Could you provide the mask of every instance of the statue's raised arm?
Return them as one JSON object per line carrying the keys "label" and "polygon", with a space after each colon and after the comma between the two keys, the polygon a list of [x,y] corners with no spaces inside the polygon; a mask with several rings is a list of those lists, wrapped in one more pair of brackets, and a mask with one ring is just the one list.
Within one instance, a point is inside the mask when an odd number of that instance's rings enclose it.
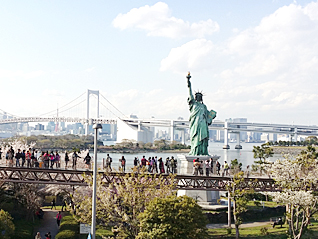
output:
{"label": "statue's raised arm", "polygon": [[187,80],[189,91],[189,97],[190,95],[189,99],[190,97],[189,101],[194,100],[194,98],[192,92],[191,84],[190,80],[191,76],[189,71],[188,74],[186,78],[187,78]]}

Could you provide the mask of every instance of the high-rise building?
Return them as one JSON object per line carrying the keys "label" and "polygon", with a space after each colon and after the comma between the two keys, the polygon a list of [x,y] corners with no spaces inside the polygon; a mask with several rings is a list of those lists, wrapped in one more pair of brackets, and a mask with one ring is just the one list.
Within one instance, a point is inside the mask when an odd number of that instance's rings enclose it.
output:
{"label": "high-rise building", "polygon": [[38,125],[35,125],[35,130],[44,130],[44,125],[40,124],[36,124]]}

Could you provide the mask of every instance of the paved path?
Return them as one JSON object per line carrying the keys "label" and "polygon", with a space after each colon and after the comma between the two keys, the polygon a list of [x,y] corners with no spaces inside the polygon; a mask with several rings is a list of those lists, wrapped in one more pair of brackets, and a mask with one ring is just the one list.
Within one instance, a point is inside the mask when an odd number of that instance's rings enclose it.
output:
{"label": "paved path", "polygon": [[[258,222],[244,223],[239,226],[241,228],[256,227],[261,226],[265,226],[270,225],[271,222],[269,221],[261,221],[263,222]],[[228,224],[209,224],[208,223],[207,228],[210,229],[227,228],[228,226]],[[234,223],[233,225],[232,223],[232,228],[235,227]]]}
{"label": "paved path", "polygon": [[59,230],[56,220],[56,216],[58,212],[58,210],[43,209],[44,213],[44,216],[40,227],[36,229],[35,233],[33,234],[36,234],[36,232],[40,232],[42,238],[44,239],[46,238],[45,235],[46,233],[51,232],[52,239],[54,239]]}

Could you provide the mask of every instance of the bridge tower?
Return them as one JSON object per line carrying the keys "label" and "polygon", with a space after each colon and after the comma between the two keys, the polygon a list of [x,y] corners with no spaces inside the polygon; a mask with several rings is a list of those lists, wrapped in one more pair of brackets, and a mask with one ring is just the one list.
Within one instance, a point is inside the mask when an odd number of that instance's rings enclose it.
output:
{"label": "bridge tower", "polygon": [[88,88],[87,93],[87,120],[86,125],[85,134],[88,135],[89,129],[89,125],[92,125],[92,120],[90,118],[90,101],[89,101],[91,93],[92,95],[97,95],[97,108],[96,115],[97,113],[96,117],[99,118],[99,91],[97,90],[98,91],[90,90]]}

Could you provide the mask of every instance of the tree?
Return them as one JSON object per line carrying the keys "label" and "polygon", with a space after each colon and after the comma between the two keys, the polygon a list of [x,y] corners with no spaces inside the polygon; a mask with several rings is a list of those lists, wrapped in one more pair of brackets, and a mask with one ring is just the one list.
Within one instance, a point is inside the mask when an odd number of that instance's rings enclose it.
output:
{"label": "tree", "polygon": [[[97,216],[96,218],[97,224],[109,224],[116,225],[119,229],[119,236],[125,238],[135,238],[138,234],[140,230],[138,215],[144,211],[148,203],[155,198],[163,198],[174,194],[173,189],[175,186],[174,175],[167,176],[147,174],[144,169],[138,174],[133,172],[123,176],[119,174],[115,176],[108,186],[102,182],[101,175],[97,180],[97,191],[98,199],[96,204],[97,212]],[[91,221],[91,209],[92,179],[87,177],[85,178],[89,185],[89,188],[77,190],[76,191],[73,199],[76,206],[77,204],[78,206],[75,217],[79,222],[90,223]]]}
{"label": "tree", "polygon": [[281,192],[266,193],[273,196],[273,201],[286,204],[286,220],[289,226],[289,234],[295,239],[301,238],[308,226],[310,217],[317,211],[318,199],[312,192],[318,185],[317,179],[318,175],[318,166],[317,153],[314,147],[308,146],[306,150],[304,150],[295,158],[293,158],[289,155],[285,155],[283,159],[276,160],[270,167],[272,176],[278,185],[282,188]]}
{"label": "tree", "polygon": [[159,149],[162,150],[168,149],[169,148],[169,144],[167,140],[163,139],[159,139],[161,140],[155,140],[154,142],[154,146]]}
{"label": "tree", "polygon": [[0,234],[0,239],[8,239],[12,238],[13,235],[15,230],[15,227],[13,223],[13,219],[9,213],[1,209],[0,212],[0,232],[3,232],[1,233]]}
{"label": "tree", "polygon": [[239,163],[237,159],[233,159],[235,160],[231,160],[231,173],[233,172],[235,174],[242,170],[242,163]]}
{"label": "tree", "polygon": [[248,206],[246,206],[249,200],[248,195],[254,192],[253,189],[248,188],[244,179],[244,172],[239,172],[235,174],[234,175],[232,181],[228,182],[227,188],[229,195],[228,195],[233,202],[233,213],[235,225],[236,233],[236,238],[238,239],[239,237],[239,227],[242,223],[242,221],[241,214],[246,211],[247,207]]}
{"label": "tree", "polygon": [[15,184],[14,185],[14,197],[20,205],[22,205],[25,210],[26,208],[26,216],[25,214],[27,220],[33,219],[34,221],[35,212],[42,206],[43,198],[39,192],[40,187],[39,185],[29,184],[17,183]]}
{"label": "tree", "polygon": [[155,238],[158,239],[184,239],[182,238],[194,239],[198,238],[202,239],[207,238],[207,227],[206,229],[207,220],[200,206],[196,203],[194,199],[187,196],[183,196],[179,197],[175,196],[171,196],[166,198],[156,198],[148,204],[145,211],[139,215],[141,230],[136,238],[141,239]]}
{"label": "tree", "polygon": [[[253,146],[254,159],[259,158],[259,160],[258,161],[254,161],[255,164],[258,164],[256,166],[260,171],[261,175],[264,170],[265,172],[266,164],[268,164],[268,162],[266,160],[267,158],[272,157],[274,153],[273,154],[273,149],[266,144],[262,144],[261,146]],[[253,167],[255,168],[255,166]]]}

